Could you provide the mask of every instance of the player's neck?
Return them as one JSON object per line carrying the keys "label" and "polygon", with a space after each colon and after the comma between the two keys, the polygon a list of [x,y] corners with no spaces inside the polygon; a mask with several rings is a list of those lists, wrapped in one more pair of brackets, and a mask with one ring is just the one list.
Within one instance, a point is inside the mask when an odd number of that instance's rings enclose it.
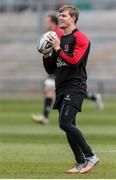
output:
{"label": "player's neck", "polygon": [[65,29],[64,30],[64,35],[68,35],[68,34],[72,33],[72,31],[76,28],[75,24],[74,26],[71,26]]}

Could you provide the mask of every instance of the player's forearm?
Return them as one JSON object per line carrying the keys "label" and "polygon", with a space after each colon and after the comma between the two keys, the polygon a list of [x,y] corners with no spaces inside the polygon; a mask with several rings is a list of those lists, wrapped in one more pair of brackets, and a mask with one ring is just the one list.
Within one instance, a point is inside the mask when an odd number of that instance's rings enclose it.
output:
{"label": "player's forearm", "polygon": [[57,53],[60,58],[65,61],[69,63],[74,65],[78,63],[80,63],[80,62],[86,54],[88,52],[89,52],[90,47],[90,43],[88,38],[82,34],[80,33],[75,36],[76,40],[75,41],[75,45],[73,51],[69,49],[71,48],[69,46],[68,52],[62,49],[61,48],[57,50]]}
{"label": "player's forearm", "polygon": [[58,56],[62,59],[70,64],[74,65],[75,64],[79,63],[80,62],[82,57],[84,54],[83,52],[83,54],[79,53],[68,53],[61,49],[60,48],[57,52]]}
{"label": "player's forearm", "polygon": [[65,52],[65,51],[60,48],[61,49],[58,49],[57,53],[60,58],[65,61],[71,64],[76,64],[77,63],[77,59],[76,55],[74,55],[70,53]]}

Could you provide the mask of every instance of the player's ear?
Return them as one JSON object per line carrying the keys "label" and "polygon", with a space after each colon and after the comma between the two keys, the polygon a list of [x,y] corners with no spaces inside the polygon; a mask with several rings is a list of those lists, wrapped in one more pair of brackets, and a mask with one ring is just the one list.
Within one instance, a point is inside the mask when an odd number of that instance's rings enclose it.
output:
{"label": "player's ear", "polygon": [[72,16],[73,21],[75,24],[76,17],[74,16]]}

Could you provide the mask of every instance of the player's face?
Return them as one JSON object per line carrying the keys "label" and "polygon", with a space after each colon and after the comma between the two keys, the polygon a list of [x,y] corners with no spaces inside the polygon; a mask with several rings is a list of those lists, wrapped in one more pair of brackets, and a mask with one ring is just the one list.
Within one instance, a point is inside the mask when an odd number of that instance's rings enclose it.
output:
{"label": "player's face", "polygon": [[66,10],[64,11],[60,13],[59,14],[59,18],[60,26],[63,30],[64,29],[72,25],[74,25],[74,17],[71,17],[68,10]]}
{"label": "player's face", "polygon": [[44,25],[46,31],[51,31],[52,30],[52,26],[53,24],[50,17],[49,16],[45,18]]}

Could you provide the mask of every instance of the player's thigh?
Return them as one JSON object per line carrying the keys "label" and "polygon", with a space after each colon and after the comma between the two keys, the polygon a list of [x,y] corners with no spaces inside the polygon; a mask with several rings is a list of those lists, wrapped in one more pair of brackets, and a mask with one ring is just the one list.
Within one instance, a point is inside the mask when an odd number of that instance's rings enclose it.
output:
{"label": "player's thigh", "polygon": [[79,110],[70,104],[62,104],[60,109],[59,112],[59,125],[61,128],[64,127],[68,127],[72,125],[72,124],[75,125],[76,115],[78,111]]}

